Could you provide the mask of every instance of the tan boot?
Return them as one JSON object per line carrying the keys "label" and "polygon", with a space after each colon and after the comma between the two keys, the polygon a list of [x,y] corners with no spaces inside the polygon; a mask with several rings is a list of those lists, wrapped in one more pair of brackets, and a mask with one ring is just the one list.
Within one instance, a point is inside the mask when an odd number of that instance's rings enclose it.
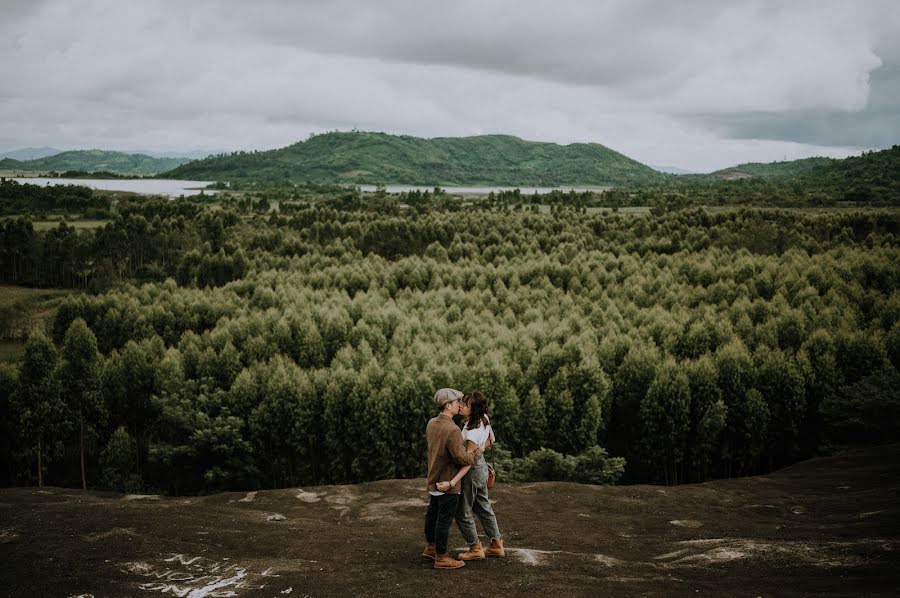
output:
{"label": "tan boot", "polygon": [[429,559],[434,560],[436,559],[435,547],[435,543],[427,543],[425,548],[422,554],[422,556]]}
{"label": "tan boot", "polygon": [[438,554],[435,559],[434,568],[437,569],[456,569],[465,566],[465,562],[454,559],[448,554]]}
{"label": "tan boot", "polygon": [[463,561],[478,560],[485,559],[485,553],[483,549],[482,544],[479,542],[475,544],[470,546],[468,551],[459,555],[458,558]]}
{"label": "tan boot", "polygon": [[490,546],[485,552],[486,557],[505,557],[505,551],[502,539],[496,539],[492,541]]}

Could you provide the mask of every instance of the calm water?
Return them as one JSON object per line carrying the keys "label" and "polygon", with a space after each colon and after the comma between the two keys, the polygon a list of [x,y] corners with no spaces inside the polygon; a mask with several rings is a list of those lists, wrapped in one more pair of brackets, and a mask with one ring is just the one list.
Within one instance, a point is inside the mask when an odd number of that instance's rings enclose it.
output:
{"label": "calm water", "polygon": [[[122,191],[153,195],[162,195],[172,197],[195,195],[210,182],[202,181],[188,181],[164,179],[82,179],[9,177],[20,182],[41,185],[79,185],[101,190]],[[518,187],[523,195],[543,194],[556,190],[567,192],[573,190],[577,192],[590,191],[600,192],[612,188],[599,186],[565,186],[561,187]],[[450,194],[486,195],[491,192],[512,191],[517,187],[505,186],[474,186],[470,187],[441,187]],[[387,193],[397,193],[415,190],[433,192],[434,186],[400,185],[386,185]],[[363,192],[375,192],[376,185],[358,185]],[[216,191],[203,189],[205,194],[212,194]]]}
{"label": "calm water", "polygon": [[[496,193],[502,191],[510,191],[519,188],[522,195],[543,194],[556,190],[567,192],[571,190],[578,192],[590,191],[599,192],[610,189],[613,187],[593,186],[532,187],[485,186],[481,187],[440,187],[449,194],[468,194],[487,195],[492,191]],[[385,188],[388,193],[408,192],[414,190],[433,192],[434,186],[398,185],[386,185]],[[358,185],[363,192],[375,192],[376,185]]]}
{"label": "calm water", "polygon": [[[159,179],[77,179],[55,178],[23,178],[9,177],[21,183],[28,183],[44,186],[49,184],[54,185],[78,185],[100,190],[122,191],[153,195],[160,195],[172,197],[195,195],[200,193],[201,189],[211,183],[200,181],[190,181]],[[205,194],[211,194],[215,191],[203,189]]]}

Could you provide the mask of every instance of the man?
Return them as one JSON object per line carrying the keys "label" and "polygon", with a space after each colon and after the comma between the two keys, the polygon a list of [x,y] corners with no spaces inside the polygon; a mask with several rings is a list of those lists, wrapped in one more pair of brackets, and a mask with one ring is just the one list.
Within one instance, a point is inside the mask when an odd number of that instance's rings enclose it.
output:
{"label": "man", "polygon": [[425,516],[425,534],[427,543],[423,556],[434,560],[434,569],[455,569],[466,565],[463,561],[454,559],[447,553],[450,526],[454,518],[460,494],[459,484],[444,492],[437,490],[438,481],[453,479],[460,466],[473,465],[482,454],[482,447],[477,447],[470,452],[466,452],[460,430],[454,422],[453,417],[459,413],[460,400],[463,396],[463,392],[448,388],[442,388],[435,393],[434,399],[440,413],[428,422],[426,433],[428,448],[428,461],[427,490],[431,496],[430,503]]}

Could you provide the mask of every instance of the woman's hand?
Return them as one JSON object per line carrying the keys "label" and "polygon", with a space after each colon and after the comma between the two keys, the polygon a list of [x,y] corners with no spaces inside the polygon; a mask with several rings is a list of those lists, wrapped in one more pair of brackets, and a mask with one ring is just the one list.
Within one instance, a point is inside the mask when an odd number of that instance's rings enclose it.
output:
{"label": "woman's hand", "polygon": [[449,491],[452,487],[452,486],[451,482],[443,481],[442,482],[438,482],[436,485],[438,491],[445,492]]}

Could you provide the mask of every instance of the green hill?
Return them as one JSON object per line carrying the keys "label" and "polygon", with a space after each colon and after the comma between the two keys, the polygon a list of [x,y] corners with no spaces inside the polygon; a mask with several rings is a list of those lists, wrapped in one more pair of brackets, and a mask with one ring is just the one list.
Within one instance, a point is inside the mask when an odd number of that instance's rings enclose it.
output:
{"label": "green hill", "polygon": [[554,143],[532,142],[505,135],[428,139],[369,132],[334,132],[314,136],[305,141],[280,149],[258,152],[243,152],[214,156],[188,163],[163,174],[171,178],[205,180],[249,180],[411,184],[434,185],[480,185],[487,184],[553,186],[566,184],[599,185],[633,184],[666,180],[667,176],[600,144],[573,144],[562,146]]}
{"label": "green hill", "polygon": [[86,173],[103,172],[121,175],[155,175],[191,161],[186,158],[156,158],[145,155],[93,149],[85,150],[67,151],[50,156],[32,160],[18,160],[8,159],[0,160],[0,169],[7,171],[16,170],[60,173],[74,171]]}
{"label": "green hill", "polygon": [[713,172],[712,175],[725,179],[734,178],[745,178],[750,177],[765,178],[800,175],[838,160],[822,157],[812,157],[804,159],[766,163],[746,163]]}
{"label": "green hill", "polygon": [[[640,184],[610,191],[606,196],[607,201],[615,201],[620,205],[657,205],[661,199],[667,202],[694,205],[771,205],[796,207],[834,205],[838,202],[854,202],[858,204],[900,206],[900,144],[888,149],[865,152],[860,155],[843,159],[817,158],[768,164],[744,164],[709,174],[676,176],[662,183]],[[720,173],[732,173],[732,176],[720,176]]]}
{"label": "green hill", "polygon": [[804,182],[831,187],[849,187],[853,186],[886,189],[900,194],[900,145],[895,145],[889,149],[865,152],[859,156],[855,156],[840,160],[831,160],[807,171],[799,176]]}

